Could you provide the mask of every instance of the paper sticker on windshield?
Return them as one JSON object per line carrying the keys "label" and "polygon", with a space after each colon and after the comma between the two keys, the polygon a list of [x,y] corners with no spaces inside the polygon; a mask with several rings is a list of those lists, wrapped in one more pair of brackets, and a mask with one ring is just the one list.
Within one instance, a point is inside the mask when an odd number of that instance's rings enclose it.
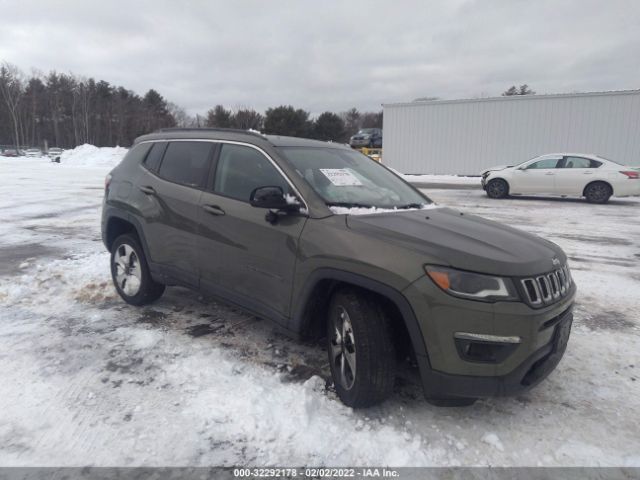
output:
{"label": "paper sticker on windshield", "polygon": [[320,169],[321,172],[330,180],[333,185],[340,186],[361,186],[362,184],[360,180],[352,173],[347,169]]}

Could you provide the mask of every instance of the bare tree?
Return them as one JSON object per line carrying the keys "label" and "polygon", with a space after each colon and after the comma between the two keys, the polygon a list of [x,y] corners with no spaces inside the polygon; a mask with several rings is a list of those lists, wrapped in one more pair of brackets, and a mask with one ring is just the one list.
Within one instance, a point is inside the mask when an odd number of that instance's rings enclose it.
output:
{"label": "bare tree", "polygon": [[21,127],[20,114],[20,108],[25,89],[24,82],[24,75],[16,66],[4,61],[0,67],[0,93],[8,111],[12,122],[14,142],[18,151],[20,148],[21,141],[20,132]]}
{"label": "bare tree", "polygon": [[168,101],[167,108],[170,114],[175,119],[176,127],[185,128],[192,128],[196,126],[199,120],[187,114],[185,110],[181,107],[174,103]]}
{"label": "bare tree", "polygon": [[347,111],[342,113],[341,116],[345,124],[346,136],[349,137],[356,133],[361,127],[361,115],[359,111],[354,107]]}
{"label": "bare tree", "polygon": [[92,111],[92,103],[95,87],[95,82],[91,79],[75,79],[72,94],[72,121],[74,128],[75,144],[91,143],[90,126],[90,114]]}
{"label": "bare tree", "polygon": [[247,130],[251,129],[256,130],[261,130],[264,120],[263,116],[250,107],[242,106],[237,106],[231,118],[233,127],[240,129]]}

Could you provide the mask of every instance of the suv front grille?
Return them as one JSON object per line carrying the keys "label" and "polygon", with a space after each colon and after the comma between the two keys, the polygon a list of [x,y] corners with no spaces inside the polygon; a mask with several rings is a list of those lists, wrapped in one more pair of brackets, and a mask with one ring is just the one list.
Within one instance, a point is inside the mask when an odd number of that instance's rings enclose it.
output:
{"label": "suv front grille", "polygon": [[525,278],[520,280],[527,302],[531,305],[535,307],[545,306],[554,303],[568,294],[571,288],[572,282],[572,278],[568,268],[566,265],[549,273],[534,277]]}

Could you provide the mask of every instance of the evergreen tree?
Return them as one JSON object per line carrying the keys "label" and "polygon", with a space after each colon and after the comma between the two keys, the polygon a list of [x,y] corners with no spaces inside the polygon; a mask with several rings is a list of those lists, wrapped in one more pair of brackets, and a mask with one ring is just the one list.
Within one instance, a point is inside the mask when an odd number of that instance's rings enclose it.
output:
{"label": "evergreen tree", "polygon": [[526,83],[517,87],[514,85],[501,94],[503,96],[507,96],[528,95],[534,95],[536,92],[530,89]]}
{"label": "evergreen tree", "polygon": [[309,120],[309,113],[301,109],[295,109],[291,106],[281,106],[274,108],[270,108],[266,111],[264,123],[264,127],[265,133],[279,135],[302,137],[308,137],[311,132],[312,123]]}
{"label": "evergreen tree", "polygon": [[344,142],[346,139],[344,122],[340,116],[334,113],[328,111],[321,114],[315,121],[313,125],[313,137],[320,140],[339,142]]}
{"label": "evergreen tree", "polygon": [[205,123],[206,127],[226,128],[230,128],[233,126],[232,121],[232,115],[231,111],[227,110],[221,105],[216,105],[215,107],[207,112],[207,117]]}
{"label": "evergreen tree", "polygon": [[252,129],[253,130],[261,130],[263,122],[263,116],[254,110],[247,108],[237,110],[231,117],[231,122],[234,128],[246,130]]}

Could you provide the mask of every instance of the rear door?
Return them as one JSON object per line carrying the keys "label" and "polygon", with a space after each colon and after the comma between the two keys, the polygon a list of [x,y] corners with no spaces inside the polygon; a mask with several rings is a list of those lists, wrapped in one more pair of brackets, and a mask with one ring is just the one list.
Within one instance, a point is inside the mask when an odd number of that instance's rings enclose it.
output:
{"label": "rear door", "polygon": [[214,144],[210,142],[188,141],[173,141],[154,144],[145,161],[145,171],[137,183],[146,198],[142,210],[145,234],[151,260],[158,265],[163,273],[190,285],[197,286],[199,279],[196,252],[196,233],[198,229],[198,219],[200,196],[209,176]]}
{"label": "rear door", "polygon": [[556,193],[563,195],[581,196],[585,186],[598,177],[598,172],[597,168],[601,166],[602,162],[583,157],[571,156],[565,156],[556,172]]}
{"label": "rear door", "polygon": [[525,166],[521,169],[514,169],[510,184],[510,190],[512,193],[529,194],[554,194],[556,191],[555,183],[556,167],[562,157],[558,157],[546,158],[534,161]]}
{"label": "rear door", "polygon": [[225,143],[221,145],[215,168],[215,176],[208,190],[201,195],[199,213],[200,227],[198,245],[201,285],[212,292],[225,297],[271,319],[284,321],[289,314],[292,285],[299,239],[307,216],[297,214],[281,216],[274,225],[266,221],[267,210],[253,207],[249,204],[250,193],[256,188],[266,186],[279,186],[287,193],[293,194],[291,186],[280,170],[258,149],[248,145]]}

